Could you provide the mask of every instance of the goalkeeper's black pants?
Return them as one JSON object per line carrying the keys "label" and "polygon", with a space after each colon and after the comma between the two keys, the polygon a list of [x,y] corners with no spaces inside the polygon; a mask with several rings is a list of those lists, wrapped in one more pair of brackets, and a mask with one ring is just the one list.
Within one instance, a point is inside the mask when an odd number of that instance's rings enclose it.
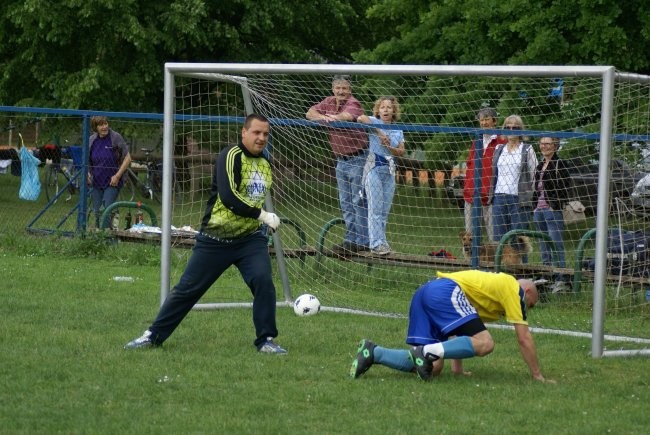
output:
{"label": "goalkeeper's black pants", "polygon": [[272,278],[271,262],[268,252],[268,239],[260,230],[242,238],[222,241],[197,233],[196,242],[184,273],[163,304],[155,320],[149,329],[155,344],[162,344],[173,332],[187,314],[225,270],[235,264],[253,295],[253,320],[256,336],[254,344],[257,348],[266,341],[268,337],[275,338],[278,333],[276,325],[276,293]]}

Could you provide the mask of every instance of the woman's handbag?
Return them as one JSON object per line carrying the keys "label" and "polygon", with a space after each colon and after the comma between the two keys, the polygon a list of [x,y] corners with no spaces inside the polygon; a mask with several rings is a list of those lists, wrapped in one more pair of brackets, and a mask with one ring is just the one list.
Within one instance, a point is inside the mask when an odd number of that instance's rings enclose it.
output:
{"label": "woman's handbag", "polygon": [[582,222],[586,221],[585,209],[584,205],[580,201],[577,200],[568,202],[563,209],[563,218],[565,226]]}

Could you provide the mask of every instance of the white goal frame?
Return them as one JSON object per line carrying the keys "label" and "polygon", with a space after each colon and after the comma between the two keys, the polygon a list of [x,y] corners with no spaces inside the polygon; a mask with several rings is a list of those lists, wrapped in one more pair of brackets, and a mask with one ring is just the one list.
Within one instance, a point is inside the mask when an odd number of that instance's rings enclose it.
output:
{"label": "white goal frame", "polygon": [[[608,352],[603,349],[604,333],[605,297],[607,249],[607,234],[609,219],[607,207],[610,184],[614,87],[617,78],[624,80],[643,80],[649,78],[630,74],[616,73],[614,66],[543,66],[521,65],[504,66],[462,65],[359,65],[332,64],[328,65],[294,64],[193,63],[166,63],[164,67],[164,119],[163,142],[163,174],[171,174],[173,169],[174,128],[175,114],[175,76],[202,77],[224,77],[235,75],[244,76],[248,74],[327,74],[419,75],[448,76],[557,77],[566,76],[600,78],[602,82],[601,121],[599,158],[599,176],[595,250],[595,270],[593,296],[593,316],[591,353],[593,358],[608,356],[650,355],[650,349]],[[164,175],[162,202],[162,216],[160,294],[161,305],[166,298],[170,288],[172,187],[171,182],[172,177]],[[286,303],[291,302],[291,293],[287,276],[284,267],[280,236],[277,232],[274,236],[278,265],[283,284]],[[272,209],[272,204],[267,196],[267,206]],[[220,304],[210,304],[212,308]],[[246,89],[242,87],[245,96]]]}

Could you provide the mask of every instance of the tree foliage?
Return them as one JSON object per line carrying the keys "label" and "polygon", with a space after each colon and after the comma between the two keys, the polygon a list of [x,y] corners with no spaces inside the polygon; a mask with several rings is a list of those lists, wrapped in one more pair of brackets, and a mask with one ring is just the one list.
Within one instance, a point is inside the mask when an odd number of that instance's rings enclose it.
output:
{"label": "tree foliage", "polygon": [[160,111],[162,106],[163,66],[165,62],[237,62],[435,64],[581,64],[614,65],[620,70],[650,74],[650,59],[645,52],[650,40],[650,4],[644,0],[541,0],[533,2],[521,0],[321,0],[317,2],[233,0],[160,0],[152,3],[139,0],[4,0],[0,6],[0,104],[129,111]]}
{"label": "tree foliage", "polygon": [[470,64],[613,65],[622,71],[650,74],[650,59],[647,55],[647,48],[650,42],[650,3],[644,0],[615,1],[611,0],[485,0],[478,2],[471,0],[381,0],[368,10],[367,18],[385,30],[382,41],[375,47],[369,47],[354,54],[358,62],[397,64]]}
{"label": "tree foliage", "polygon": [[370,45],[372,36],[363,18],[371,0],[327,0],[312,2],[235,0],[223,1],[197,0],[161,0],[154,2],[134,0],[5,0],[0,6],[0,103],[4,105],[25,105],[82,109],[140,111],[162,111],[163,66],[165,62],[277,62],[294,63],[351,62],[351,53]]}

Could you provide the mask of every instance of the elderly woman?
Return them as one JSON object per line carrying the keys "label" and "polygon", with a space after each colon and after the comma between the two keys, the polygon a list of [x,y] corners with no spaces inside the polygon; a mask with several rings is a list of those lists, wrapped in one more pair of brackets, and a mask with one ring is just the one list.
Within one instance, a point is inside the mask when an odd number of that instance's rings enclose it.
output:
{"label": "elderly woman", "polygon": [[89,156],[88,183],[92,188],[91,195],[96,224],[99,228],[100,210],[103,204],[104,209],[116,201],[119,191],[123,185],[122,177],[130,165],[131,161],[128,145],[120,134],[110,129],[107,117],[103,116],[93,116],[90,121],[90,126],[93,133],[89,140]]}
{"label": "elderly woman", "polygon": [[499,241],[508,231],[518,229],[527,229],[529,225],[533,187],[533,181],[538,160],[531,145],[524,142],[524,138],[520,132],[525,128],[522,119],[516,115],[510,115],[504,120],[503,129],[512,131],[511,135],[506,133],[507,142],[496,149],[492,161],[493,173],[490,196],[493,207],[493,236],[495,241]]}
{"label": "elderly woman", "polygon": [[[556,266],[566,268],[563,240],[564,224],[562,211],[566,203],[570,200],[573,187],[568,168],[565,162],[558,157],[557,152],[559,143],[557,139],[549,137],[540,137],[539,145],[543,160],[537,165],[534,184],[533,203],[534,209],[533,218],[536,229],[541,232],[548,234],[556,248],[558,259]],[[542,239],[540,247],[543,265],[554,265],[551,247],[551,243]],[[556,275],[556,280],[551,291],[555,293],[567,288],[568,277],[561,275]]]}

